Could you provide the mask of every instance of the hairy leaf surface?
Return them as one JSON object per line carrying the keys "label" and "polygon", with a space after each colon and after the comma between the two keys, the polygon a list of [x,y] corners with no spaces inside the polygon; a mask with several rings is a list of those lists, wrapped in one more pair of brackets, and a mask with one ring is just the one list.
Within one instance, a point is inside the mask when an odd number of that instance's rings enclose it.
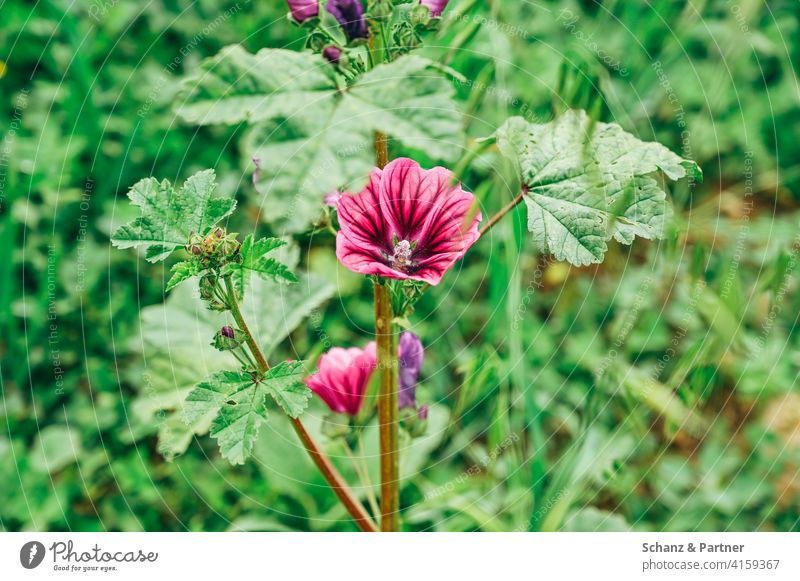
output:
{"label": "hairy leaf surface", "polygon": [[617,125],[594,122],[582,111],[570,111],[548,124],[535,124],[518,117],[509,119],[496,133],[500,150],[517,163],[525,193],[524,199],[528,210],[528,226],[540,251],[579,266],[602,262],[610,238],[630,245],[636,236],[653,240],[663,236],[670,209],[666,194],[653,174],[660,171],[669,179],[677,180],[688,176],[701,177],[696,164],[683,159],[658,143],[640,141]]}

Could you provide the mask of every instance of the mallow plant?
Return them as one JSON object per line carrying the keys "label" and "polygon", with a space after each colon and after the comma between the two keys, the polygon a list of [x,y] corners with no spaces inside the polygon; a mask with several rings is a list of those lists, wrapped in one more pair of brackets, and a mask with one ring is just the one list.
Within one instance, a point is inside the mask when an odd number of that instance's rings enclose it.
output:
{"label": "mallow plant", "polygon": [[[521,191],[495,215],[485,217],[475,196],[463,187],[452,169],[469,163],[477,156],[460,151],[463,124],[448,77],[459,74],[414,52],[439,24],[447,0],[288,0],[289,20],[308,33],[302,51],[266,48],[252,55],[239,46],[228,46],[185,79],[176,111],[187,123],[248,125],[243,143],[260,197],[260,220],[274,237],[240,236],[224,227],[236,209],[236,200],[218,192],[213,169],[194,174],[179,187],[148,177],[133,186],[128,195],[141,217],[115,231],[111,242],[119,248],[142,248],[146,261],[157,262],[178,254],[166,290],[191,280],[208,309],[228,316],[210,341],[236,364],[214,372],[187,394],[180,415],[193,434],[210,433],[223,456],[236,465],[246,461],[270,412],[288,416],[303,447],[358,526],[364,531],[401,530],[399,436],[415,438],[425,432],[429,406],[417,400],[416,388],[425,358],[425,339],[414,332],[413,314],[416,301],[447,274],[493,226],[521,203],[527,208],[531,250],[580,267],[601,262],[611,239],[623,244],[663,237],[671,214],[663,179],[699,179],[699,168],[656,143],[641,141],[617,125],[599,122],[583,111],[569,110],[546,124],[513,117],[479,143],[481,152],[506,156],[517,169]],[[303,360],[268,361],[269,352],[249,326],[243,307],[256,277],[291,286],[309,273],[298,272],[299,260],[282,258],[293,236],[313,229],[324,229],[335,234],[335,255],[344,267],[369,279],[374,289],[374,334],[353,345],[332,346],[313,366]],[[364,426],[377,416],[380,457],[379,497],[369,494],[364,505],[325,453],[328,440],[341,440],[358,454]],[[311,397],[319,397],[332,412],[320,442],[307,429],[302,418]],[[409,156],[389,160],[389,140],[404,151],[424,152],[426,159],[440,159],[444,166],[426,168]]]}

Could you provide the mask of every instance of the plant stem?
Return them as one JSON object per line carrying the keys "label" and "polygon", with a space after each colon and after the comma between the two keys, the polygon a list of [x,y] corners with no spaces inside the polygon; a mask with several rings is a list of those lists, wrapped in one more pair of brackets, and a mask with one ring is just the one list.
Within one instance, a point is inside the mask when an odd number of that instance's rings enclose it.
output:
{"label": "plant stem", "polygon": [[358,433],[358,452],[360,460],[362,464],[362,469],[368,489],[368,500],[373,511],[376,516],[380,514],[380,510],[370,476],[369,475],[369,468],[366,461],[364,448],[361,433]]}
{"label": "plant stem", "polygon": [[380,387],[378,397],[378,417],[380,444],[381,506],[381,531],[390,532],[399,530],[399,463],[398,440],[399,432],[398,409],[398,364],[397,343],[393,320],[394,314],[392,309],[390,292],[388,286],[376,282],[374,286],[375,313],[377,352],[377,363],[380,374]]}
{"label": "plant stem", "polygon": [[377,532],[375,525],[361,503],[352,493],[336,468],[318,446],[299,419],[295,418],[290,418],[297,434],[318,468],[329,485],[363,532]]}
{"label": "plant stem", "polygon": [[507,214],[523,201],[525,192],[523,191],[513,200],[490,219],[479,231],[481,236],[485,235],[489,231]]}
{"label": "plant stem", "polygon": [[[398,407],[398,364],[397,343],[393,321],[394,315],[388,286],[376,282],[374,286],[375,314],[375,328],[377,347],[377,365],[381,375],[378,399],[378,419],[380,446],[380,476],[381,530],[385,532],[399,531],[399,455],[398,448],[399,430]],[[372,23],[368,44],[371,67],[386,62],[388,54],[384,40],[385,34],[382,23]],[[387,135],[376,131],[374,143],[377,167],[383,169],[389,162]]]}
{"label": "plant stem", "polygon": [[368,502],[375,519],[380,515],[380,509],[375,496],[373,488],[369,478],[367,465],[363,461],[363,452],[358,452],[361,456],[357,458],[346,439],[342,437],[342,444],[346,454],[363,487],[364,487]]}
{"label": "plant stem", "polygon": [[[366,532],[376,532],[375,526],[360,501],[352,494],[343,478],[327,456],[323,452],[308,432],[299,418],[289,418],[299,438],[326,481],[361,529]],[[270,367],[254,336],[251,332],[243,316],[229,277],[224,277],[227,294],[227,303],[238,327],[247,337],[246,342],[256,361],[258,370],[262,373],[269,371]]]}

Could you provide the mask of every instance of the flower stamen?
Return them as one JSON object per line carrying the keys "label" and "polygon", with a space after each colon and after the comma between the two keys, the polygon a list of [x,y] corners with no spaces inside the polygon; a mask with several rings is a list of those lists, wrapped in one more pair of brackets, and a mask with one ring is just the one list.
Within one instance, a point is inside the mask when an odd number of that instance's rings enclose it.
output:
{"label": "flower stamen", "polygon": [[410,260],[415,246],[417,244],[413,244],[406,240],[400,240],[395,242],[394,247],[394,254],[391,256],[387,256],[389,263],[395,268],[402,271],[414,266],[414,262]]}

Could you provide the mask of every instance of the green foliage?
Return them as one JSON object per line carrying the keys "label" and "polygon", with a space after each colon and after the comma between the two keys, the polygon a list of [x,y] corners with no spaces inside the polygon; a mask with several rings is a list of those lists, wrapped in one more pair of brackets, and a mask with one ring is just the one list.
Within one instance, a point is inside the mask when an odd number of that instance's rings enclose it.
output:
{"label": "green foliage", "polygon": [[167,180],[158,181],[153,178],[143,179],[133,186],[128,195],[132,204],[140,208],[141,217],[117,230],[112,237],[113,244],[120,248],[145,247],[147,261],[154,262],[164,260],[178,247],[186,245],[193,234],[204,235],[215,225],[232,213],[236,206],[236,201],[217,192],[214,170],[205,170],[190,176],[179,190],[175,190]]}
{"label": "green foliage", "polygon": [[[451,140],[466,151],[512,116],[543,124],[568,107],[585,109],[602,122],[614,122],[644,141],[656,141],[704,168],[705,182],[688,193],[685,179],[670,188],[674,230],[661,241],[624,247],[611,239],[600,267],[574,268],[531,250],[522,207],[473,247],[454,272],[416,304],[415,329],[429,347],[418,398],[434,403],[428,436],[404,446],[404,526],[425,531],[527,530],[534,516],[560,530],[709,531],[800,531],[798,352],[800,348],[797,237],[800,129],[797,88],[800,29],[794,0],[736,3],[637,2],[451,2],[436,36],[415,54],[454,69],[470,80],[450,82],[470,139]],[[103,3],[42,3],[4,2],[0,45],[9,47],[0,94],[0,126],[5,133],[0,203],[0,242],[8,255],[0,263],[0,470],[0,530],[99,531],[356,530],[299,445],[284,413],[272,413],[244,466],[231,466],[208,436],[212,414],[186,426],[181,403],[203,378],[220,369],[237,369],[234,358],[209,346],[210,337],[230,320],[197,301],[195,284],[182,284],[165,296],[171,262],[147,263],[134,253],[110,250],[108,240],[117,227],[138,217],[124,193],[145,175],[181,178],[214,166],[221,192],[240,201],[228,229],[262,237],[281,236],[291,206],[275,200],[276,212],[261,214],[274,192],[262,176],[259,194],[242,170],[254,152],[238,126],[176,124],[181,78],[195,76],[204,59],[239,41],[253,54],[265,47],[302,47],[304,30],[286,24],[283,2]],[[243,308],[271,361],[317,357],[332,345],[361,345],[373,328],[369,285],[336,265],[333,237],[320,231],[272,254],[298,274],[299,284],[287,285],[251,275]],[[489,217],[518,194],[515,173],[489,150],[459,175]],[[324,441],[319,426],[325,407],[314,397],[304,421],[360,495],[366,493],[338,443]],[[392,155],[413,155],[427,168],[439,161],[392,140]],[[282,142],[303,134],[291,128],[296,119],[273,122]],[[370,475],[375,485],[376,448],[369,448]],[[294,160],[290,140],[278,166]],[[260,166],[278,177],[266,155]],[[374,446],[372,426],[363,443]],[[700,438],[681,427],[698,426]],[[268,224],[253,228],[259,214]]]}
{"label": "green foliage", "polygon": [[239,253],[241,258],[241,262],[231,262],[225,265],[222,271],[223,275],[231,275],[238,296],[244,296],[246,283],[251,273],[255,273],[261,276],[292,283],[298,282],[298,278],[287,266],[276,259],[267,255],[273,251],[286,245],[285,241],[275,238],[264,238],[254,241],[254,235],[248,235],[242,243]]}
{"label": "green foliage", "polygon": [[682,159],[660,144],[642,142],[615,124],[594,123],[584,112],[569,111],[548,124],[529,123],[518,117],[510,119],[497,132],[498,146],[505,155],[516,162],[520,172],[528,214],[528,227],[540,251],[579,266],[602,262],[610,238],[630,245],[636,236],[648,239],[662,238],[670,211],[665,192],[650,174],[660,171],[673,180],[681,179],[689,173],[693,179],[700,176],[696,163]]}
{"label": "green foliage", "polygon": [[189,123],[204,124],[255,122],[276,118],[288,118],[302,113],[307,109],[332,98],[337,89],[336,76],[332,67],[319,55],[283,49],[264,49],[253,55],[239,45],[232,45],[223,49],[218,55],[203,62],[196,73],[186,78],[180,105],[175,112]]}
{"label": "green foliage", "polygon": [[[237,362],[230,354],[218,351],[209,344],[209,340],[228,320],[224,313],[210,311],[191,291],[191,286],[184,285],[173,292],[165,303],[143,309],[141,319],[142,343],[135,348],[148,363],[145,371],[146,381],[142,382],[134,404],[137,420],[146,425],[163,418],[158,424],[158,451],[171,459],[186,453],[194,437],[208,434],[215,415],[212,408],[207,415],[194,414],[188,424],[183,421],[182,405],[184,400],[197,384],[220,368],[229,368]],[[315,275],[301,274],[297,284],[288,286],[269,279],[255,278],[250,284],[241,309],[266,356],[270,357],[281,343],[314,311],[334,294],[333,285]],[[289,386],[278,402],[288,413],[297,411],[306,391],[304,386]],[[294,268],[291,248],[281,258]]]}
{"label": "green foliage", "polygon": [[311,391],[302,383],[303,362],[282,362],[261,376],[254,373],[240,373],[225,371],[215,373],[197,386],[186,398],[183,417],[186,424],[192,425],[199,419],[211,416],[210,435],[218,441],[222,455],[233,464],[243,464],[251,454],[261,426],[267,419],[266,395],[270,394],[290,417],[298,417],[307,406]]}
{"label": "green foliage", "polygon": [[258,189],[264,194],[261,200],[263,219],[285,233],[301,232],[319,216],[323,196],[340,187],[356,191],[363,186],[375,163],[373,145],[375,132],[380,131],[396,138],[410,148],[424,150],[434,158],[453,160],[457,157],[461,126],[451,86],[426,58],[406,55],[391,63],[377,66],[349,87],[342,88],[330,64],[320,57],[308,53],[277,49],[265,49],[253,55],[234,45],[203,64],[199,73],[187,79],[184,100],[177,113],[190,122],[204,124],[249,122],[256,124],[244,140],[244,147],[248,155],[260,161]]}
{"label": "green foliage", "polygon": [[183,282],[184,282],[201,273],[203,269],[199,262],[192,260],[177,262],[172,266],[171,270],[173,274],[168,282],[165,290],[170,291]]}

